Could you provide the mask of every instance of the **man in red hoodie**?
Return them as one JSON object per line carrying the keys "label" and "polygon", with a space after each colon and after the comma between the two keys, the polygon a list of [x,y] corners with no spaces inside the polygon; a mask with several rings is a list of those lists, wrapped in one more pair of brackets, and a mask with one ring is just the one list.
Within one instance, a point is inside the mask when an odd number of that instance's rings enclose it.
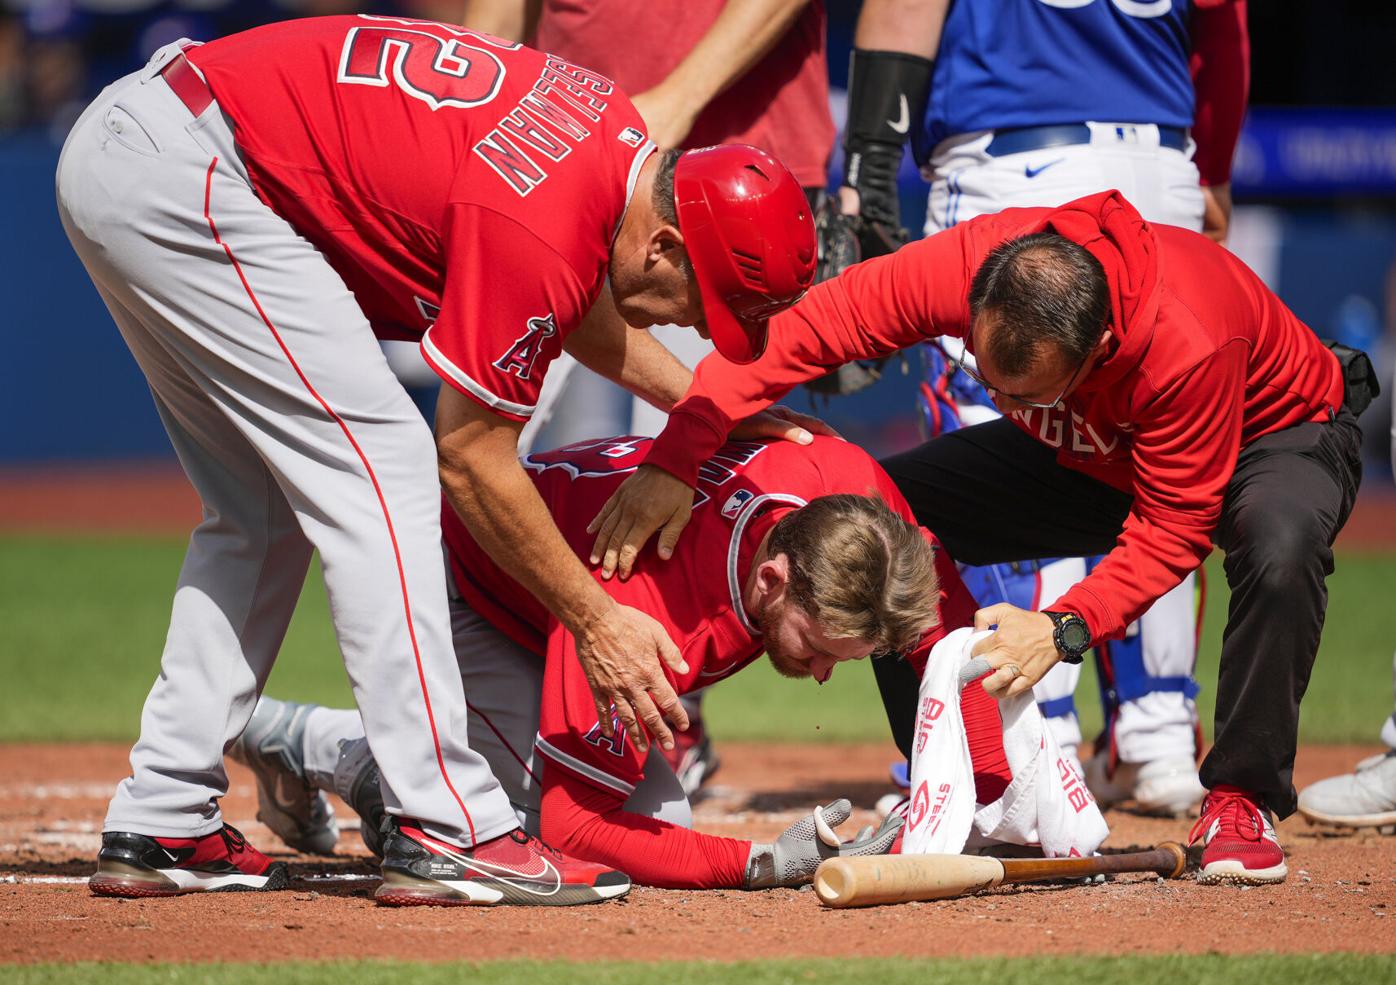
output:
{"label": "man in red hoodie", "polygon": [[1349,514],[1360,478],[1358,429],[1339,360],[1242,262],[1196,232],[1146,224],[1117,192],[1104,192],[1055,208],[1014,209],[972,220],[817,286],[798,307],[773,322],[763,358],[742,368],[707,359],[643,465],[596,517],[595,559],[624,576],[639,547],[661,526],[660,557],[668,556],[688,517],[694,469],[738,419],[837,364],[890,352],[941,334],[963,338],[1003,419],[951,433],[884,463],[922,522],[958,561],[979,564],[1079,554],[1108,554],[1093,573],[1040,613],[998,604],[976,614],[977,626],[998,628],[980,647],[995,671],[984,687],[1015,694],[1030,687],[1058,660],[1076,661],[1092,643],[1113,638],[1220,545],[1232,596],[1219,676],[1215,743],[1200,772],[1209,793],[1193,837],[1206,840],[1201,881],[1279,882],[1287,872],[1269,812],[1287,817],[1296,807],[1292,778],[1299,708],[1322,631],[1332,542]]}

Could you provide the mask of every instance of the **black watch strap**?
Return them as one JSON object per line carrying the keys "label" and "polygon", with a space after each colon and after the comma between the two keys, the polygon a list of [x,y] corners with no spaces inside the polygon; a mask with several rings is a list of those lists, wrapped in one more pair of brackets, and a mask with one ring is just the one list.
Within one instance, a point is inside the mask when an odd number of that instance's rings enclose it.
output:
{"label": "black watch strap", "polygon": [[1075,613],[1054,611],[1044,611],[1052,619],[1054,626],[1054,643],[1060,654],[1062,661],[1071,664],[1081,664],[1085,652],[1090,648],[1092,640],[1089,628],[1083,619]]}

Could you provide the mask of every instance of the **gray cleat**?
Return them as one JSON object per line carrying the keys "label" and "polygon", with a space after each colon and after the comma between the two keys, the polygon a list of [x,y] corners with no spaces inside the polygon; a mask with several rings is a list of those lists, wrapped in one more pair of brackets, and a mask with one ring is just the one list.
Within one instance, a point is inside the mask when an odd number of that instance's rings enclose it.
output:
{"label": "gray cleat", "polygon": [[334,781],[335,792],[360,816],[360,829],[365,845],[375,856],[382,857],[385,834],[383,827],[386,816],[380,785],[380,775],[366,738],[340,741],[340,756],[335,768]]}
{"label": "gray cleat", "polygon": [[280,701],[263,696],[259,701],[245,730],[229,750],[231,758],[249,767],[256,777],[258,790],[258,819],[295,851],[317,855],[334,854],[339,832],[333,809],[325,795],[306,781],[303,748],[306,715],[314,706]]}

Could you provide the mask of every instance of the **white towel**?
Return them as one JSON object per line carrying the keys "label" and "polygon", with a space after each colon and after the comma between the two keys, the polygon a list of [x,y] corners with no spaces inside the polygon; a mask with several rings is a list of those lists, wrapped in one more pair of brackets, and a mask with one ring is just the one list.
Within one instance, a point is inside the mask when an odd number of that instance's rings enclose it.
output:
{"label": "white towel", "polygon": [[1057,745],[1038,710],[1031,690],[999,701],[1005,752],[1013,779],[1001,798],[988,805],[977,805],[971,757],[959,702],[960,674],[975,643],[986,635],[965,627],[950,634],[932,649],[921,681],[910,778],[912,791],[902,849],[905,854],[962,852],[973,831],[981,839],[1023,845],[1040,845],[1047,858],[1092,855],[1108,835],[1108,828],[1084,781]]}

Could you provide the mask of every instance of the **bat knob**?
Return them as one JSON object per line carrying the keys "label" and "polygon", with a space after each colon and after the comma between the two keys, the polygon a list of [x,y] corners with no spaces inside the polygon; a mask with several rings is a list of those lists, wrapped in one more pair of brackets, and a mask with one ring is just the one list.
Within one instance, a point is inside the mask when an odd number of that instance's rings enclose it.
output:
{"label": "bat knob", "polygon": [[1173,879],[1179,878],[1183,873],[1187,863],[1186,852],[1182,845],[1176,842],[1169,841],[1159,844],[1158,850],[1168,853],[1173,859],[1172,869],[1168,871],[1159,870],[1159,874],[1166,878]]}
{"label": "bat knob", "polygon": [[848,906],[853,894],[854,885],[856,878],[852,870],[843,859],[835,858],[826,860],[819,865],[814,875],[813,884],[816,894],[822,903],[827,907],[840,908]]}

